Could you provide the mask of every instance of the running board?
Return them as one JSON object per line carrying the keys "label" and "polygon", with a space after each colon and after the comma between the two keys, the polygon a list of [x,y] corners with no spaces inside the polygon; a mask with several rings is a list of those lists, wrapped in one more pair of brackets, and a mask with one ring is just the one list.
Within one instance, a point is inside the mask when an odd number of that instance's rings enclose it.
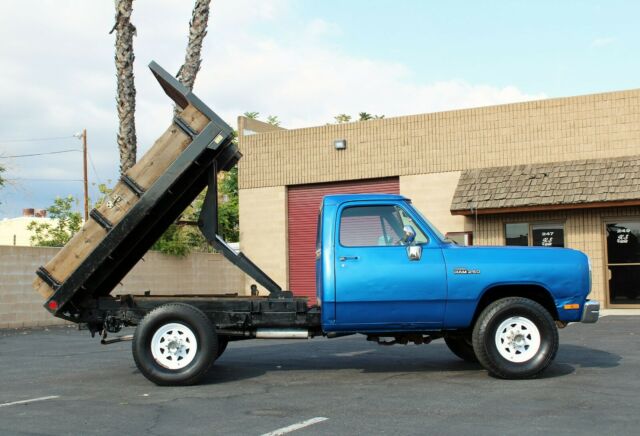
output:
{"label": "running board", "polygon": [[109,339],[106,338],[106,334],[101,340],[101,344],[103,345],[107,345],[120,342],[132,341],[135,335],[131,334],[129,335],[125,335],[116,337]]}

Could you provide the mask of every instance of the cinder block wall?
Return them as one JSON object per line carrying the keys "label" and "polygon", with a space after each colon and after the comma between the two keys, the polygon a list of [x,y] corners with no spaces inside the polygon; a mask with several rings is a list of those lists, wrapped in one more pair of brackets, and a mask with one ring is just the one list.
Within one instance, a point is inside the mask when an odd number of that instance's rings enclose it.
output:
{"label": "cinder block wall", "polygon": [[[240,189],[432,173],[442,173],[476,168],[622,156],[638,154],[640,143],[640,89],[424,114],[289,130],[279,130],[245,136],[242,130],[244,123],[240,122],[240,149],[244,156],[239,163],[239,185]],[[332,145],[335,139],[347,139],[347,150],[336,151]]]}
{"label": "cinder block wall", "polygon": [[[154,294],[209,294],[237,292],[243,294],[245,278],[243,273],[223,258],[220,254],[194,253],[182,259],[156,252],[149,252],[144,257],[115,289],[113,294],[141,294],[148,289]],[[42,298],[32,287],[35,269],[47,263],[57,252],[58,248],[6,246],[0,246],[0,328],[14,328],[64,324],[65,322],[51,316],[42,306],[44,302]]]}
{"label": "cinder block wall", "polygon": [[[240,190],[239,195],[240,235],[240,249],[247,256],[284,289],[288,289],[287,246],[287,213],[286,186],[272,187]],[[255,281],[247,276],[246,292]],[[259,287],[260,291],[266,293],[263,288]]]}
{"label": "cinder block wall", "polygon": [[400,194],[412,199],[412,204],[442,233],[472,230],[472,219],[462,216],[455,216],[450,213],[450,205],[460,177],[461,172],[456,171],[452,172],[424,174],[404,176],[400,176]]}

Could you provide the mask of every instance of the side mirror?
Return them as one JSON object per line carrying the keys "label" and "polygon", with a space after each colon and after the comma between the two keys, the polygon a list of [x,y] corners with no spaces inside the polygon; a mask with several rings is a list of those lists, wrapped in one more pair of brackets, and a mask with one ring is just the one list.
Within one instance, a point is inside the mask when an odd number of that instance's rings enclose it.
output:
{"label": "side mirror", "polygon": [[403,233],[404,233],[401,241],[403,245],[411,245],[414,241],[416,237],[416,233],[412,226],[406,224],[403,228]]}

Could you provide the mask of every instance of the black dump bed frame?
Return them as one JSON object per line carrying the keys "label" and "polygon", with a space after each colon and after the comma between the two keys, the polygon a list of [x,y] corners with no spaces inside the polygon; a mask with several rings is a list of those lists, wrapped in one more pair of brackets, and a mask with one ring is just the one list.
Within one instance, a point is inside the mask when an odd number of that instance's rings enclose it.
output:
{"label": "black dump bed frame", "polygon": [[[77,323],[86,323],[92,331],[117,331],[122,325],[135,325],[147,312],[160,305],[171,302],[184,302],[200,308],[212,319],[220,330],[231,329],[237,336],[260,326],[273,327],[319,327],[319,309],[307,309],[307,298],[295,298],[290,291],[285,291],[246,256],[233,250],[218,234],[217,175],[219,171],[229,171],[242,157],[234,141],[234,130],[195,95],[155,62],[150,62],[149,67],[167,95],[181,108],[192,105],[210,120],[200,133],[195,132],[179,117],[174,118],[173,122],[193,140],[150,188],[145,191],[125,175],[121,179],[140,199],[115,226],[107,227],[105,237],[63,283],[59,283],[41,267],[36,274],[55,290],[43,306],[55,316]],[[147,294],[139,296],[129,295],[114,297],[109,294],[162,234],[206,187],[207,192],[198,223],[200,229],[209,242],[229,260],[270,292],[269,297],[239,297],[235,295],[153,296]],[[99,214],[91,213],[92,219],[100,219]]]}

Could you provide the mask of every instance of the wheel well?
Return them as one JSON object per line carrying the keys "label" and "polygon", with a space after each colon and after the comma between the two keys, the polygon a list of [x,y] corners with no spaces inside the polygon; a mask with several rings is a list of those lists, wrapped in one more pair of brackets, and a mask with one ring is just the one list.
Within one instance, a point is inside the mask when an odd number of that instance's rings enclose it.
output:
{"label": "wheel well", "polygon": [[558,320],[559,318],[556,306],[554,300],[548,290],[541,286],[537,285],[500,285],[492,287],[485,291],[476,308],[473,319],[473,324],[482,311],[491,303],[499,299],[509,297],[523,297],[534,301],[540,304],[550,313],[554,320]]}

